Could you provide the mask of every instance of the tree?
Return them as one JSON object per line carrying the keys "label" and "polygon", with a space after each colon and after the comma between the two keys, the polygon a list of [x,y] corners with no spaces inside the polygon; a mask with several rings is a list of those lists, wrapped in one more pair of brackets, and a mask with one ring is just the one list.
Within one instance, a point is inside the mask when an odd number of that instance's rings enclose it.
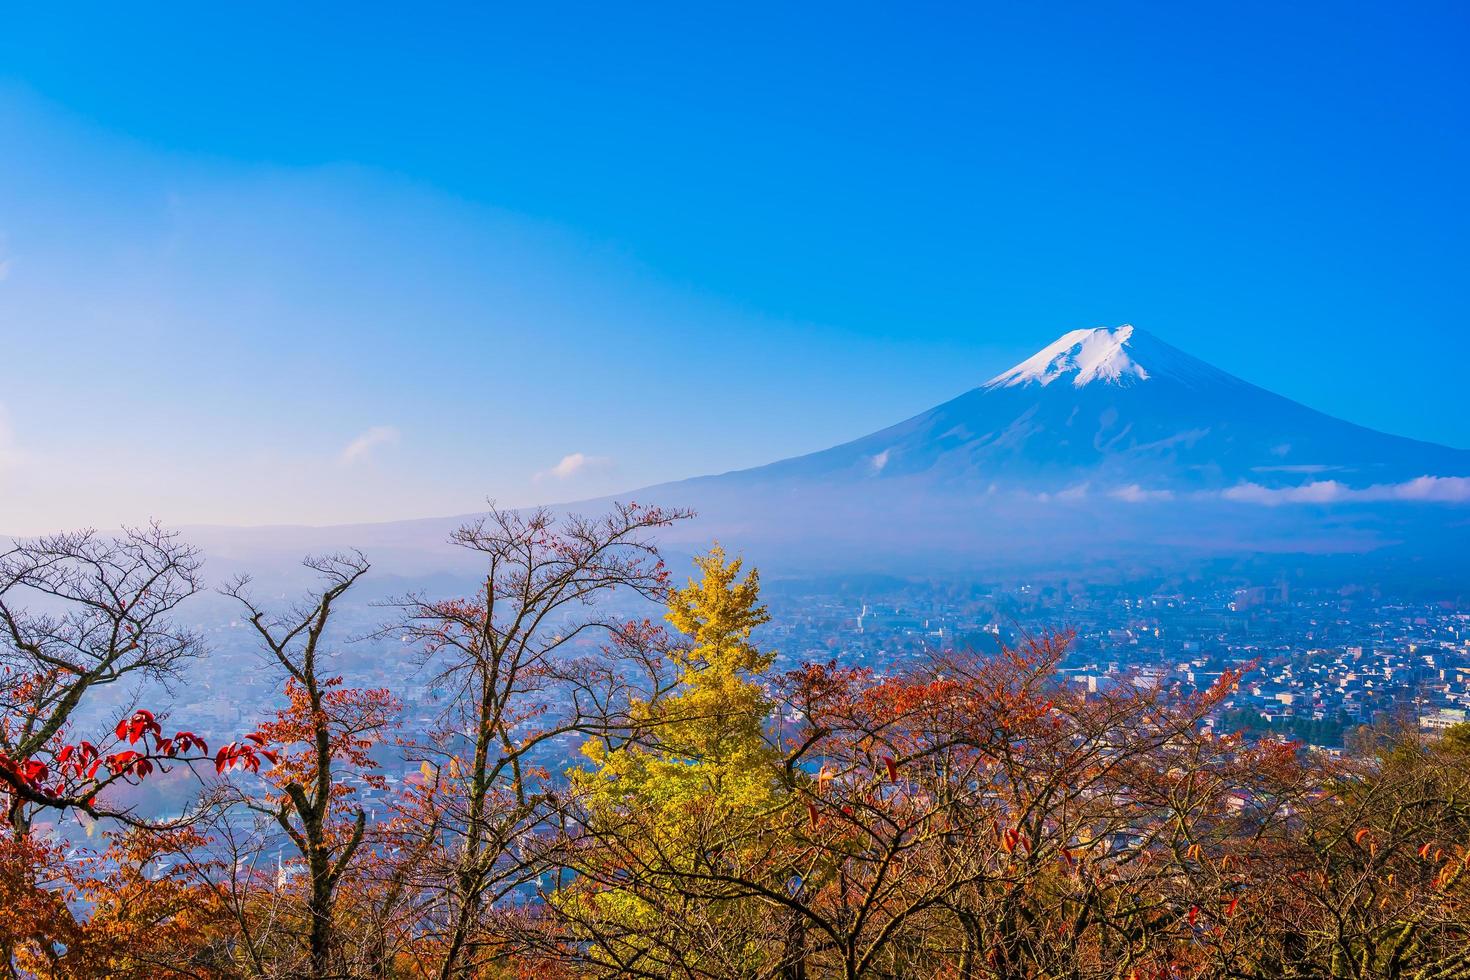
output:
{"label": "tree", "polygon": [[[594,769],[573,774],[583,829],[549,910],[563,924],[555,954],[596,976],[825,978],[1113,976],[1192,971],[1218,950],[1204,931],[1225,928],[1244,898],[1236,865],[1266,834],[1280,831],[1282,804],[1293,798],[1294,757],[1277,744],[1254,748],[1210,734],[1201,724],[1235,680],[1197,697],[1130,685],[1096,696],[1059,684],[1056,671],[1068,638],[1044,637],[993,657],[955,653],[886,679],[835,665],[810,665],[785,677],[774,704],[757,682],[768,660],[745,643],[713,643],[720,655],[699,655],[707,624],[752,622],[753,590],[736,590],[732,570],[718,554],[707,560],[704,584],[674,595],[672,620],[694,625],[688,653],[673,652],[681,683],[673,694],[642,709],[623,745],[589,744]],[[783,749],[770,742],[772,732],[789,725]]]}
{"label": "tree", "polygon": [[147,775],[158,760],[203,747],[189,731],[158,744],[163,734],[151,712],[140,711],[119,725],[115,737],[129,746],[121,752],[107,755],[108,737],[100,734],[73,744],[64,739],[73,715],[95,689],[130,678],[166,684],[177,679],[183,665],[203,652],[198,635],[174,622],[179,605],[199,590],[201,561],[198,552],[181,543],[176,534],[154,525],[109,538],[87,530],[19,542],[0,555],[0,780],[7,798],[7,820],[15,834],[26,835],[37,809],[79,809],[92,815],[126,816],[97,803],[98,794],[113,782]]}
{"label": "tree", "polygon": [[486,569],[478,593],[468,598],[438,599],[412,595],[395,603],[401,617],[391,632],[421,644],[427,662],[437,668],[436,683],[450,693],[438,732],[418,748],[430,785],[420,800],[419,825],[428,841],[422,846],[412,841],[412,820],[398,853],[418,856],[410,875],[425,914],[415,937],[420,958],[435,963],[439,977],[469,976],[496,951],[488,920],[501,903],[524,891],[548,866],[538,838],[555,822],[565,803],[542,762],[558,738],[624,726],[634,682],[618,665],[608,665],[586,651],[593,636],[626,634],[629,623],[611,612],[608,599],[662,599],[668,579],[650,534],[689,514],[626,503],[599,518],[557,517],[545,509],[520,512],[492,509],[486,517],[457,530],[451,540],[483,561]]}
{"label": "tree", "polygon": [[669,593],[667,620],[685,639],[665,646],[676,676],[670,694],[634,704],[629,731],[589,739],[582,748],[592,767],[570,772],[580,832],[567,860],[573,874],[549,900],[580,953],[597,975],[648,976],[686,975],[743,976],[783,957],[781,946],[770,941],[768,909],[746,899],[746,888],[727,893],[716,881],[727,865],[752,866],[781,836],[789,817],[782,753],[767,729],[773,706],[761,683],[775,656],[751,643],[752,632],[770,618],[759,598],[759,577],[753,569],[741,580],[742,561],[717,548],[694,561],[702,576]]}
{"label": "tree", "polygon": [[[166,736],[162,716],[136,705],[126,709],[114,728],[75,738],[74,719],[102,689],[126,679],[168,691],[203,648],[197,634],[175,622],[178,608],[200,588],[200,557],[173,533],[152,525],[108,538],[85,530],[14,543],[0,558],[0,786],[10,837],[0,848],[0,902],[9,912],[0,933],[0,954],[11,974],[76,977],[146,972],[169,954],[167,937],[197,934],[173,916],[181,905],[210,907],[208,892],[192,894],[181,903],[179,882],[144,876],[142,869],[165,845],[176,850],[179,840],[196,839],[187,827],[200,813],[147,821],[111,799],[115,786],[138,783],[177,764],[190,765],[210,760],[205,739],[185,729]],[[100,817],[125,827],[125,833],[104,833],[110,843],[101,857],[68,854],[52,836],[33,834],[37,816],[45,812],[58,821],[71,813],[93,833]],[[259,765],[253,746],[214,759],[223,768]]]}
{"label": "tree", "polygon": [[805,718],[791,760],[816,770],[816,779],[794,783],[811,813],[799,841],[804,861],[802,885],[785,900],[809,927],[808,971],[840,978],[918,976],[988,977],[1178,975],[1195,970],[1202,931],[1235,911],[1218,862],[1245,849],[1270,810],[1235,810],[1234,803],[1278,761],[1269,748],[1258,753],[1212,735],[1201,724],[1235,681],[1230,674],[1213,690],[1194,696],[1128,684],[1095,696],[1059,682],[1056,670],[1070,637],[1039,637],[990,657],[957,651],[887,679],[827,666],[795,672],[788,683],[790,712]]}
{"label": "tree", "polygon": [[1317,760],[1310,777],[1311,787],[1268,863],[1261,866],[1257,890],[1271,898],[1250,948],[1241,954],[1252,968],[1242,975],[1412,978],[1438,980],[1470,976],[1470,757],[1456,732],[1442,739],[1426,738],[1415,728],[1389,723],[1359,734],[1343,759]]}
{"label": "tree", "polygon": [[[248,738],[273,765],[265,778],[276,792],[263,800],[241,794],[238,801],[276,822],[307,868],[306,943],[311,976],[334,976],[343,954],[334,921],[334,902],[339,886],[363,844],[366,828],[365,811],[349,804],[353,789],[344,777],[353,773],[377,788],[385,786],[370,753],[400,708],[388,691],[345,688],[341,676],[329,676],[322,670],[323,646],[335,605],[371,568],[359,553],[307,559],[304,564],[320,575],[323,585],[286,613],[268,614],[248,593],[248,579],[237,579],[224,591],[241,603],[271,662],[285,671],[286,706]],[[250,750],[238,743],[223,748],[216,764],[222,772],[233,753]],[[281,752],[265,747],[282,746]]]}
{"label": "tree", "polygon": [[209,874],[218,870],[208,855],[211,842],[193,827],[167,828],[128,827],[107,834],[107,847],[99,854],[86,854],[65,866],[67,897],[90,910],[64,943],[66,953],[33,960],[27,965],[30,975],[81,980],[97,977],[220,977],[234,974],[219,942],[229,922],[219,891],[208,882]]}

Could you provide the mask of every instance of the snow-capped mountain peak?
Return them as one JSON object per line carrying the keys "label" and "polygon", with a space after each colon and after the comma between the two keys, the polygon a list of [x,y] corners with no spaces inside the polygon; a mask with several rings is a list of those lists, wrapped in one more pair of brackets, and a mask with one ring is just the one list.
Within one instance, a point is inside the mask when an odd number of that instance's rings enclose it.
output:
{"label": "snow-capped mountain peak", "polygon": [[1067,333],[1031,357],[986,383],[985,388],[1015,387],[1036,384],[1044,387],[1066,377],[1075,388],[1094,383],[1129,385],[1149,379],[1152,371],[1138,360],[1138,340],[1146,337],[1131,325],[1126,324],[1115,328],[1078,329]]}

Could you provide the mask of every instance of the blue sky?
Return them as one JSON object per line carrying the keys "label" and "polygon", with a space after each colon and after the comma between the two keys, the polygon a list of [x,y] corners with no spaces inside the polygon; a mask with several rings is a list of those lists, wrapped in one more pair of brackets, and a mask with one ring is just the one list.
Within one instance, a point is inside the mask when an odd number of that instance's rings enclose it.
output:
{"label": "blue sky", "polygon": [[761,462],[830,445],[900,419],[982,382],[1071,328],[1132,322],[1229,371],[1333,414],[1399,434],[1470,447],[1464,398],[1470,83],[1462,66],[1470,9],[1455,3],[1338,4],[762,5],[283,6],[124,7],[7,12],[0,56],[0,531],[161,518],[172,523],[340,522],[466,512],[490,495],[509,503],[574,498]]}

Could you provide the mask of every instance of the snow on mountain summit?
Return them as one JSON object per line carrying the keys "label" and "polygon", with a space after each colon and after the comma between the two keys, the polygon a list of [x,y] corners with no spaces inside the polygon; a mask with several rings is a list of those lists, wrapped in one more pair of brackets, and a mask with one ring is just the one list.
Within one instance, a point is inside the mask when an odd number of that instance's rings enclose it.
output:
{"label": "snow on mountain summit", "polygon": [[1001,388],[1037,384],[1044,387],[1062,378],[1070,378],[1073,387],[1081,387],[1096,382],[1127,385],[1146,380],[1151,376],[1151,370],[1137,359],[1139,344],[1134,340],[1145,336],[1131,325],[1125,324],[1114,329],[1102,328],[1075,330],[1067,333],[1031,357],[986,383],[985,388]]}

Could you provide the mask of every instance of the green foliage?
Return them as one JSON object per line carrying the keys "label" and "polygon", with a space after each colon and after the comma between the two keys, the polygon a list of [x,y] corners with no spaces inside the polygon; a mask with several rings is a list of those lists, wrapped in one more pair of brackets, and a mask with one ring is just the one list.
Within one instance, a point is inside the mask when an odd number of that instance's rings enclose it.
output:
{"label": "green foliage", "polygon": [[[750,642],[753,631],[770,619],[759,599],[759,578],[753,568],[742,578],[742,562],[717,548],[695,560],[701,578],[669,593],[667,619],[687,640],[667,652],[677,674],[669,695],[633,706],[635,735],[620,746],[590,739],[582,749],[590,764],[567,774],[582,806],[582,821],[590,838],[598,841],[575,886],[556,896],[566,910],[601,923],[600,936],[617,935],[609,960],[656,960],[661,924],[673,915],[721,922],[722,935],[739,935],[743,905],[722,899],[711,879],[780,833],[787,802],[781,751],[767,733],[773,706],[760,680],[775,658]],[[722,962],[760,960],[762,936],[751,934],[749,940],[718,952]],[[664,900],[681,895],[682,907],[675,911]]]}
{"label": "green foliage", "polygon": [[1455,755],[1470,758],[1470,722],[1457,724],[1446,729],[1440,742],[1442,750]]}
{"label": "green foliage", "polygon": [[667,821],[675,826],[692,811],[725,810],[733,813],[770,806],[779,790],[779,752],[767,739],[765,723],[773,707],[758,679],[770,666],[774,655],[760,651],[749,640],[754,629],[770,619],[759,599],[758,573],[752,569],[741,582],[741,559],[728,560],[719,547],[694,560],[703,577],[670,593],[667,620],[689,638],[689,644],[671,651],[678,670],[676,693],[653,703],[635,705],[634,715],[644,738],[610,750],[601,740],[588,741],[583,751],[595,768],[572,771],[573,782],[597,809],[613,810],[631,805],[664,807]]}

